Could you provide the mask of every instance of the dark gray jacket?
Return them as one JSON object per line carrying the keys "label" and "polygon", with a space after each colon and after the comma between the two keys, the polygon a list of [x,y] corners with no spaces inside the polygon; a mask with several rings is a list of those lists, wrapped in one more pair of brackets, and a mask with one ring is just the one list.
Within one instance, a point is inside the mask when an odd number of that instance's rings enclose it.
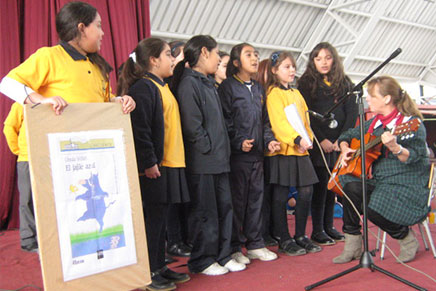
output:
{"label": "dark gray jacket", "polygon": [[[219,87],[218,91],[223,107],[223,111],[229,132],[232,154],[232,159],[236,159],[246,161],[262,161],[264,156],[264,151],[268,144],[275,139],[273,132],[272,132],[266,107],[264,90],[258,82],[253,80],[250,82],[251,86],[251,90],[240,80],[232,76],[223,81]],[[253,147],[250,152],[242,152],[242,145],[243,141],[249,139],[254,139]]]}
{"label": "dark gray jacket", "polygon": [[229,161],[230,155],[230,145],[221,105],[219,97],[215,87],[213,81],[204,75],[186,67],[177,90],[177,96],[179,104],[184,142],[185,146],[186,170],[192,174],[218,174],[230,171]]}

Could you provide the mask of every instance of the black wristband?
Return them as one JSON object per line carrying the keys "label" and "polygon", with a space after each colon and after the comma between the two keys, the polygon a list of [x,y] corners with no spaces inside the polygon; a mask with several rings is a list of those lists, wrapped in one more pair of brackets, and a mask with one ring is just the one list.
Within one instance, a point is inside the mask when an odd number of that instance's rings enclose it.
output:
{"label": "black wristband", "polygon": [[29,93],[27,91],[27,87],[28,86],[24,85],[24,90],[27,96],[26,97],[24,100],[25,102],[26,98],[27,100],[28,98],[31,103],[32,104],[36,104],[31,98]]}
{"label": "black wristband", "polygon": [[300,146],[300,144],[302,137],[300,136],[298,136],[294,139],[294,143]]}

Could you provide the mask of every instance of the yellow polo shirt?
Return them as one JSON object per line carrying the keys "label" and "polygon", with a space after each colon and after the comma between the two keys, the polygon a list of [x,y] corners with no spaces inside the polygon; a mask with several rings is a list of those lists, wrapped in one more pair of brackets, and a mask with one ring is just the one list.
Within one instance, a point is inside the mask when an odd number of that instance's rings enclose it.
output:
{"label": "yellow polo shirt", "polygon": [[8,145],[10,149],[13,154],[18,155],[18,162],[24,161],[28,161],[27,148],[26,133],[25,126],[23,121],[24,117],[24,112],[23,107],[20,103],[15,102],[12,106],[8,115],[4,122],[4,127],[3,131]]}
{"label": "yellow polo shirt", "polygon": [[61,44],[51,47],[44,47],[39,49],[20,65],[9,72],[7,76],[29,87],[38,93],[45,97],[60,96],[69,103],[85,103],[106,102],[110,101],[110,91],[109,82],[105,80],[98,66],[90,62],[88,58],[80,54],[72,47],[68,43],[62,42]]}
{"label": "yellow polo shirt", "polygon": [[306,113],[308,109],[304,99],[301,94],[297,89],[283,89],[279,87],[269,88],[266,100],[266,103],[271,125],[272,130],[276,138],[280,143],[281,150],[272,154],[268,152],[266,156],[284,155],[289,156],[289,155],[302,156],[309,155],[308,151],[302,153],[298,152],[298,148],[294,141],[299,135],[299,134],[290,124],[287,119],[284,109],[291,104],[295,104],[299,115],[311,140],[313,136],[310,126],[310,123]]}
{"label": "yellow polo shirt", "polygon": [[157,86],[160,91],[163,109],[164,123],[164,145],[163,158],[161,164],[163,166],[173,168],[185,168],[185,156],[179,108],[177,101],[169,88],[168,84],[163,85],[150,77],[146,77],[150,80]]}

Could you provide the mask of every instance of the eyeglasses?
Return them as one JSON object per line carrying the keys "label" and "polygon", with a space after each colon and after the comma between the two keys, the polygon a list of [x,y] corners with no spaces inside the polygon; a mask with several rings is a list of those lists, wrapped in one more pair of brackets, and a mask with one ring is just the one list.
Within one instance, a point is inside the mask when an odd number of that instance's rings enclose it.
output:
{"label": "eyeglasses", "polygon": [[174,45],[171,49],[171,54],[173,57],[177,57],[178,56],[174,54],[176,54],[177,47],[178,48],[182,46],[184,46],[184,42],[178,42],[174,44]]}

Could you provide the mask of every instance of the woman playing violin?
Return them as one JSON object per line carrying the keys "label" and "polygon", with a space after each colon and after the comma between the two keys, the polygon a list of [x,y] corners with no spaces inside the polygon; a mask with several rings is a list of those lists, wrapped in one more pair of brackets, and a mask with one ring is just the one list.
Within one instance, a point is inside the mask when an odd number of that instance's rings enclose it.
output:
{"label": "woman playing violin", "polygon": [[[417,118],[423,118],[412,99],[400,86],[396,80],[388,76],[381,76],[368,81],[368,95],[366,99],[370,110],[377,115],[364,123],[366,133],[381,137],[382,146],[380,156],[372,165],[372,178],[367,180],[368,210],[368,219],[398,241],[400,245],[400,252],[398,259],[403,262],[413,261],[419,246],[418,242],[409,226],[417,223],[425,218],[429,211],[427,204],[429,172],[430,168],[426,143],[426,131],[422,122],[415,132],[411,132],[405,139],[397,137],[391,133],[392,129],[399,125]],[[343,252],[337,257],[333,259],[333,263],[345,263],[355,259],[359,259],[362,253],[362,238],[360,222],[360,216],[356,213],[347,199],[343,199],[343,231],[345,235],[345,244]],[[339,179],[344,190],[358,210],[362,213],[362,185],[359,178],[348,175],[341,175]],[[360,139],[360,127],[345,131],[338,139],[341,151],[340,163],[342,167],[346,167],[355,151],[350,148],[350,141],[354,138]]]}

